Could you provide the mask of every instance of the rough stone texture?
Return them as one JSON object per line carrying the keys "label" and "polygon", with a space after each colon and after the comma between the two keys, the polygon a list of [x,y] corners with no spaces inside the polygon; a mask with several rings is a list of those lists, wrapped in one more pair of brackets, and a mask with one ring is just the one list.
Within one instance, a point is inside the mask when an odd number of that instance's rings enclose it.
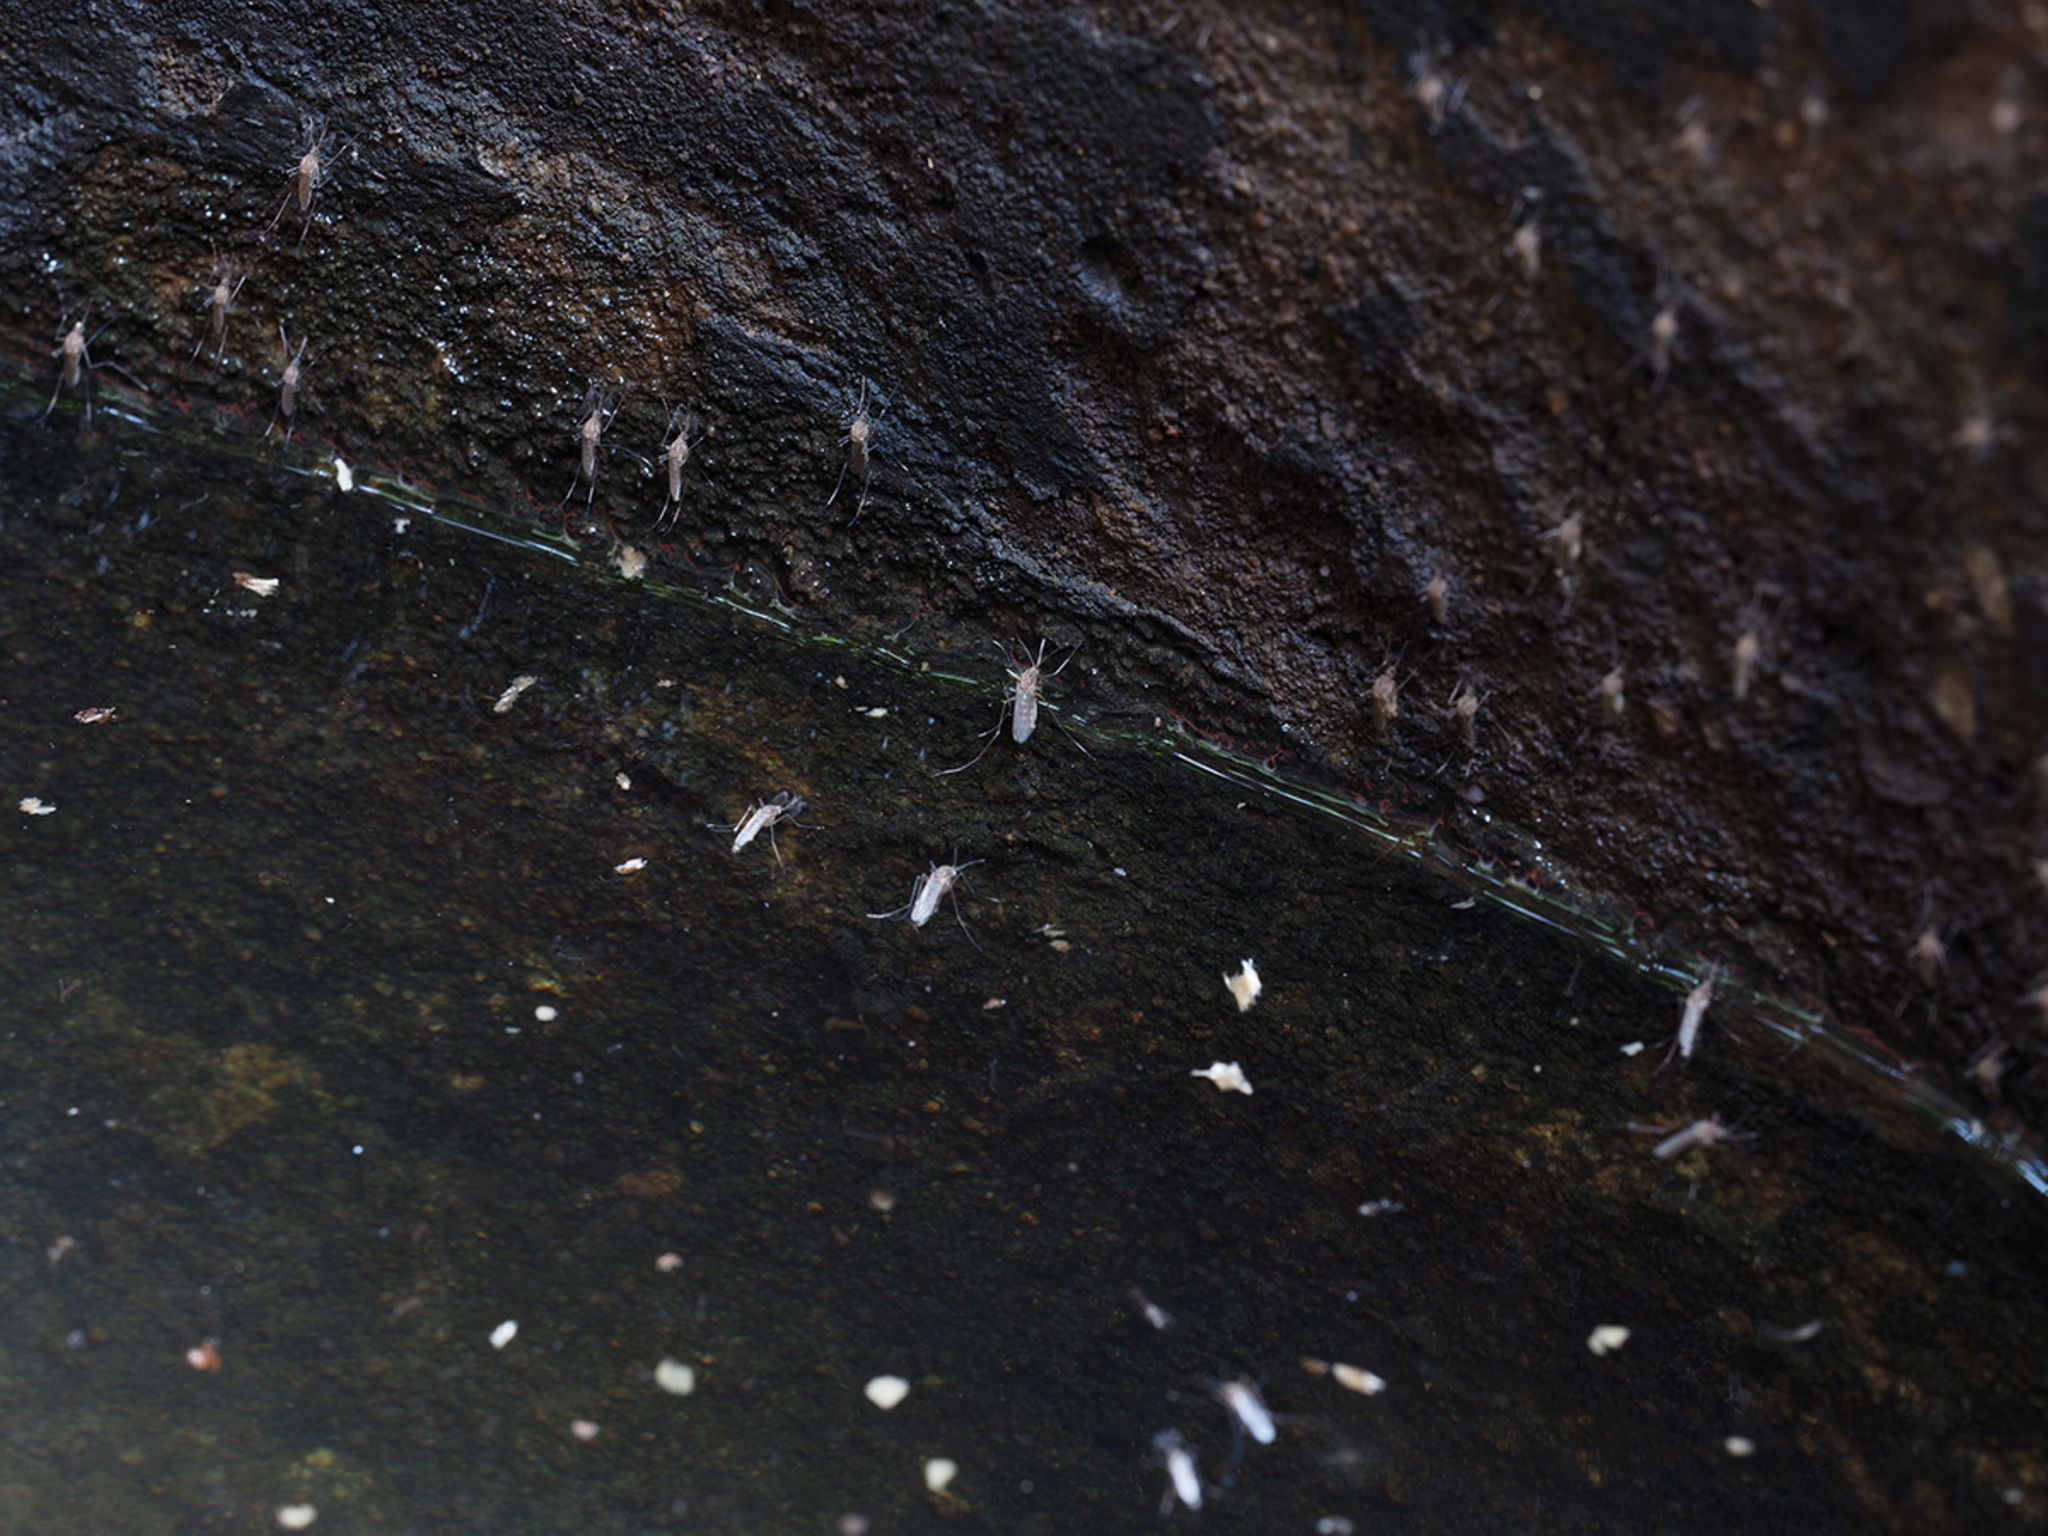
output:
{"label": "rough stone texture", "polygon": [[[627,391],[608,440],[653,453],[668,402],[688,402],[712,429],[693,455],[674,554],[760,580],[842,627],[924,620],[912,643],[964,645],[1044,631],[1086,643],[1090,690],[1273,750],[1480,839],[1472,798],[1668,934],[1823,1001],[1831,1014],[2038,1126],[2048,1097],[2041,986],[2048,952],[2048,533],[2041,421],[2048,360],[2048,9],[1924,0],[1049,5],[138,3],[95,10],[26,0],[0,41],[0,267],[18,351],[46,350],[57,320],[47,273],[119,318],[97,348],[237,432],[260,430],[275,394],[277,320],[312,343],[301,429],[544,524],[576,471],[572,438],[589,381]],[[212,246],[261,263],[240,299],[220,374],[189,365]],[[627,458],[609,456],[592,502],[599,525],[644,531],[661,497]],[[872,476],[826,509],[861,380],[875,420]],[[339,152],[308,224],[282,202],[317,117]],[[1446,706],[1459,682],[1485,695],[1468,751]],[[1508,244],[1524,218],[1541,230],[1541,270],[1526,278]],[[1930,987],[1907,954],[1930,925],[1947,947]],[[1761,642],[1747,699],[1734,698],[1735,647],[1746,630]],[[1368,690],[1390,668],[1404,687],[1383,729]],[[1599,681],[1620,666],[1625,709],[1604,713]],[[1433,574],[1451,584],[1441,624],[1422,597]],[[1582,558],[1552,529],[1583,518]]]}

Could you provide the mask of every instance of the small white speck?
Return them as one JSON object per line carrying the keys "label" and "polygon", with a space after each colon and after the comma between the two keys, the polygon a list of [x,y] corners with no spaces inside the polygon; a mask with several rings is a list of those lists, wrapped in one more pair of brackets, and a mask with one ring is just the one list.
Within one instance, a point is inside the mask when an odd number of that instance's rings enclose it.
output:
{"label": "small white speck", "polygon": [[552,1005],[542,1004],[536,1006],[534,1010],[535,1019],[542,1022],[551,1022],[558,1018],[558,1010]]}
{"label": "small white speck", "polygon": [[21,813],[34,816],[43,816],[56,813],[55,804],[46,803],[38,797],[30,796],[21,799],[18,804],[18,808]]}
{"label": "small white speck", "polygon": [[887,708],[878,706],[861,711],[868,719],[881,719],[886,717],[889,712]]}
{"label": "small white speck", "polygon": [[1248,1096],[1253,1095],[1254,1089],[1237,1062],[1224,1063],[1219,1061],[1204,1069],[1191,1070],[1190,1075],[1210,1080],[1220,1091],[1241,1093]]}
{"label": "small white speck", "polygon": [[891,1375],[884,1375],[871,1379],[863,1390],[869,1401],[884,1411],[891,1410],[902,1402],[910,1392],[910,1383],[903,1378]]}
{"label": "small white speck", "polygon": [[280,579],[272,577],[260,577],[247,572],[235,571],[232,576],[238,586],[260,597],[267,597],[275,594],[280,587]]}
{"label": "small white speck", "polygon": [[516,1321],[508,1319],[497,1326],[489,1336],[489,1341],[494,1350],[503,1350],[518,1334],[518,1325]]}
{"label": "small white speck", "polygon": [[1632,1057],[1641,1053],[1646,1047],[1643,1041],[1635,1041],[1624,1045],[1620,1049],[1623,1055]]}
{"label": "small white speck", "polygon": [[943,1493],[957,1475],[959,1469],[956,1463],[950,1459],[941,1457],[928,1459],[923,1466],[924,1478],[927,1489],[934,1494]]}
{"label": "small white speck", "polygon": [[1116,876],[1127,878],[1127,872],[1123,867],[1119,866],[1113,868],[1113,872]]}
{"label": "small white speck", "polygon": [[1610,1352],[1617,1351],[1625,1345],[1631,1336],[1631,1330],[1625,1326],[1613,1325],[1603,1325],[1593,1328],[1587,1340],[1587,1347],[1595,1356],[1603,1356]]}
{"label": "small white speck", "polygon": [[351,466],[337,455],[333,461],[336,482],[339,490],[343,492],[350,492],[354,489],[355,481]]}
{"label": "small white speck", "polygon": [[411,519],[405,516],[395,516],[393,520],[393,532],[402,535],[409,530]]}
{"label": "small white speck", "polygon": [[665,1357],[655,1368],[654,1379],[660,1389],[675,1396],[689,1396],[695,1389],[695,1374],[692,1367],[671,1357]]}
{"label": "small white speck", "polygon": [[1747,1457],[1754,1453],[1755,1447],[1753,1440],[1744,1436],[1728,1436],[1724,1442],[1724,1449],[1729,1456],[1739,1458]]}
{"label": "small white speck", "polygon": [[579,1418],[571,1421],[569,1428],[571,1435],[580,1442],[588,1443],[596,1439],[601,1432],[600,1426],[593,1420]]}
{"label": "small white speck", "polygon": [[1242,961],[1242,969],[1234,975],[1227,974],[1223,978],[1224,983],[1236,1002],[1240,1012],[1248,1011],[1262,992],[1262,983],[1252,959],[1247,958]]}
{"label": "small white speck", "polygon": [[312,1504],[290,1504],[279,1507],[275,1512],[276,1522],[281,1528],[294,1531],[307,1529],[316,1522],[318,1509]]}
{"label": "small white speck", "polygon": [[621,876],[634,874],[645,868],[648,861],[643,857],[635,856],[615,866],[615,872]]}

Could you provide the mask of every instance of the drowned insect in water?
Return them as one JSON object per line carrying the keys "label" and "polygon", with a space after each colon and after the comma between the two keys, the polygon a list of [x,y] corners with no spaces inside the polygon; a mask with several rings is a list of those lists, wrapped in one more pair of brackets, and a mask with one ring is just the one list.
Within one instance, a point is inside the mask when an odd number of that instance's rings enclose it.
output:
{"label": "drowned insect in water", "polygon": [[743,818],[729,829],[735,833],[732,849],[736,853],[743,849],[763,831],[768,833],[778,866],[782,865],[774,830],[777,825],[785,823],[801,827],[805,825],[796,819],[805,809],[806,803],[802,797],[783,790],[770,800],[753,804]]}
{"label": "drowned insect in water", "polygon": [[1697,985],[1687,994],[1678,1031],[1665,1057],[1664,1065],[1668,1065],[1674,1055],[1689,1063],[1696,1048],[1698,1036],[1713,995],[1719,972],[1719,968],[1710,964]]}
{"label": "drowned insect in water", "polygon": [[951,896],[956,916],[962,930],[979,949],[960,912],[955,888],[965,870],[985,861],[978,860],[933,864],[927,873],[916,877],[911,898],[905,906],[889,911],[866,914],[871,919],[888,921],[905,916],[913,927],[922,928],[935,913],[941,900]]}
{"label": "drowned insect in water", "polygon": [[[1032,654],[1020,646],[1014,649],[1002,646],[1006,659],[1012,663],[1008,673],[1011,685],[1005,692],[996,725],[986,734],[987,739],[980,752],[967,762],[951,769],[940,770],[945,774],[958,773],[972,767],[982,759],[999,736],[1006,716],[1011,724],[1013,741],[1020,745],[1028,741],[1036,726],[1044,683],[1064,670],[1078,652],[1078,646],[1048,674],[1043,665],[1047,642],[1042,639],[1035,658],[1025,661]],[[1068,731],[1069,739],[1087,755],[1093,755]]]}
{"label": "drowned insect in water", "polygon": [[1215,1386],[1215,1395],[1239,1426],[1259,1445],[1272,1445],[1277,1435],[1274,1421],[1256,1385],[1245,1377]]}
{"label": "drowned insect in water", "polygon": [[1176,1429],[1166,1429],[1155,1435],[1153,1442],[1155,1454],[1169,1475],[1169,1486],[1162,1499],[1160,1511],[1162,1518],[1171,1513],[1177,1502],[1194,1512],[1202,1508],[1204,1492],[1196,1462],[1182,1435]]}
{"label": "drowned insect in water", "polygon": [[1747,1135],[1729,1128],[1714,1114],[1672,1129],[1668,1127],[1631,1127],[1660,1134],[1664,1137],[1653,1150],[1653,1155],[1659,1159],[1669,1159],[1696,1147],[1708,1147],[1739,1139],[1747,1139]]}

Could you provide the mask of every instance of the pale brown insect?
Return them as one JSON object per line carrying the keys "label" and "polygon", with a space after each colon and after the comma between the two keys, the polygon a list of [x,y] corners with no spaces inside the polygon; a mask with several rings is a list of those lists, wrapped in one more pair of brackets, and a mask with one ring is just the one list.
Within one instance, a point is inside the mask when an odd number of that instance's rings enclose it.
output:
{"label": "pale brown insect", "polygon": [[675,407],[670,412],[668,423],[669,439],[662,446],[660,458],[666,472],[667,484],[667,497],[655,525],[657,529],[679,517],[682,503],[683,472],[693,445],[692,437],[700,435],[698,419],[695,413],[684,407]]}
{"label": "pale brown insect", "polygon": [[1509,252],[1526,283],[1533,285],[1540,275],[1542,256],[1542,232],[1533,216],[1516,227],[1510,241]]}
{"label": "pale brown insect", "polygon": [[[996,725],[987,734],[989,739],[972,760],[955,768],[940,771],[944,774],[962,772],[979,762],[1000,735],[1005,713],[1009,715],[1014,743],[1023,745],[1033,733],[1038,719],[1042,685],[1060,674],[1078,653],[1078,646],[1049,673],[1043,666],[1047,643],[1043,638],[1034,659],[1028,649],[1003,647],[1006,661],[1010,662],[1009,676],[1012,686],[1006,691]],[[1087,755],[1093,755],[1068,731],[1069,739]]]}
{"label": "pale brown insect", "polygon": [[1457,722],[1462,740],[1468,748],[1476,748],[1476,716],[1483,701],[1481,696],[1469,682],[1463,682],[1454,690],[1451,700],[1452,713]]}
{"label": "pale brown insect", "polygon": [[872,435],[879,418],[871,418],[867,409],[868,381],[863,378],[841,442],[847,449],[847,457],[834,488],[824,505],[828,508],[833,505],[850,472],[861,477],[861,489],[853,518],[849,520],[848,527],[858,520],[867,502],[872,470],[870,447]]}
{"label": "pale brown insect", "polygon": [[86,328],[90,314],[90,304],[74,322],[59,293],[60,321],[58,345],[51,350],[51,355],[58,360],[58,377],[51,398],[39,420],[47,420],[63,390],[70,389],[82,398],[86,429],[91,427],[93,407],[93,375],[99,369],[110,368],[119,373],[138,389],[148,394],[147,387],[117,364],[93,359],[89,347],[113,322],[112,316],[88,335]]}
{"label": "pale brown insect", "polygon": [[1383,730],[1398,716],[1400,684],[1391,666],[1376,677],[1369,690],[1369,700],[1376,723]]}
{"label": "pale brown insect", "polygon": [[1436,572],[1424,588],[1424,600],[1430,608],[1433,619],[1441,627],[1447,620],[1450,584],[1443,572]]}
{"label": "pale brown insect", "polygon": [[1603,712],[1611,718],[1618,721],[1624,715],[1626,704],[1624,667],[1618,663],[1602,679],[1598,687],[1598,692]]}
{"label": "pale brown insect", "polygon": [[207,319],[190,357],[195,360],[210,341],[219,341],[215,369],[220,369],[224,359],[227,320],[230,308],[250,274],[231,257],[223,257],[216,250],[213,264],[202,290],[207,293]]}
{"label": "pale brown insect", "polygon": [[291,183],[276,213],[263,233],[266,240],[293,204],[303,217],[301,233],[297,245],[302,245],[310,224],[318,191],[331,176],[331,163],[341,151],[332,156],[328,152],[333,135],[318,114],[305,119],[306,146],[290,170]]}
{"label": "pale brown insect", "polygon": [[283,363],[278,399],[265,434],[266,438],[282,418],[286,426],[285,439],[288,443],[295,425],[294,416],[305,369],[312,365],[305,357],[307,339],[303,336],[295,351],[291,346],[281,319],[278,324]]}

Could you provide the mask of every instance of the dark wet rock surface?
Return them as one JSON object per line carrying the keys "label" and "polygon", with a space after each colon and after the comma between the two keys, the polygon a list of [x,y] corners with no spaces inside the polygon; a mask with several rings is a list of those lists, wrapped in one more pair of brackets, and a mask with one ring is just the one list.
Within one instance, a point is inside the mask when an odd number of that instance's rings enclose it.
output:
{"label": "dark wet rock surface", "polygon": [[[761,6],[134,6],[112,27],[41,0],[14,8],[0,52],[0,264],[15,352],[48,370],[58,299],[115,319],[95,348],[224,433],[260,433],[276,399],[278,322],[310,345],[298,434],[486,502],[505,526],[548,527],[565,489],[580,533],[648,541],[660,491],[623,452],[605,457],[585,530],[572,436],[591,380],[628,392],[608,442],[651,456],[671,401],[707,423],[669,551],[828,621],[994,662],[987,638],[1046,634],[1085,646],[1087,692],[1288,757],[1486,846],[1472,798],[1672,939],[1779,983],[2001,1113],[2041,1123],[2048,1086],[2037,988],[2048,965],[2048,724],[2044,724],[2043,180],[2048,180],[2048,22],[2030,5],[1324,6],[1281,16],[1222,7]],[[189,366],[213,246],[253,263],[218,374]],[[872,473],[826,510],[863,380],[874,420]],[[317,118],[337,154],[308,221],[283,203]],[[1468,750],[1446,706],[1460,683],[1485,696]],[[1947,951],[1930,986],[1907,957],[1930,927]],[[1550,531],[1577,513],[1585,550],[1567,571]],[[1391,667],[1401,711],[1382,727],[1368,689]],[[1542,236],[1533,280],[1508,249],[1527,219]],[[1758,641],[1745,699],[1735,699],[1735,647]],[[1619,665],[1626,708],[1606,714],[1599,684]],[[1422,598],[1434,574],[1450,582],[1442,624]],[[1436,73],[1440,123],[1412,87]]]}

